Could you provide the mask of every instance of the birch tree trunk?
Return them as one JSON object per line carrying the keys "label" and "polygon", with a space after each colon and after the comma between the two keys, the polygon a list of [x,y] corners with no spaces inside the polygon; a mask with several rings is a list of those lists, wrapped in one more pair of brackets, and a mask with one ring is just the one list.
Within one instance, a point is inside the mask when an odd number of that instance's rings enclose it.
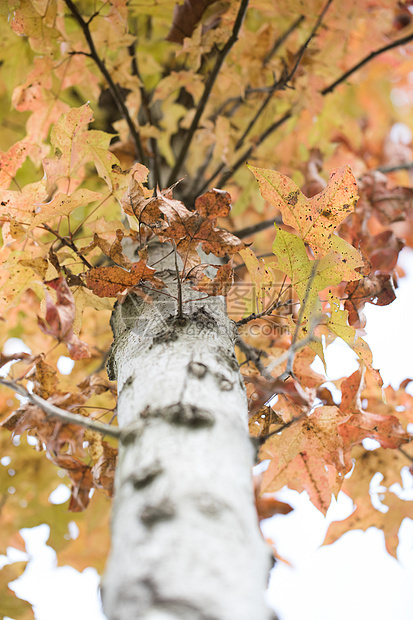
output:
{"label": "birch tree trunk", "polygon": [[172,268],[161,273],[169,288],[155,294],[152,306],[133,294],[115,308],[112,320],[114,339],[110,362],[112,377],[118,380],[118,424],[125,432],[119,455],[112,525],[112,548],[102,588],[105,613],[110,620],[267,620],[274,617],[265,605],[264,596],[270,564],[270,553],[260,534],[253,499],[251,473],[253,450],[248,436],[246,395],[234,352],[235,327],[226,314],[224,298],[215,297],[199,300],[202,295],[189,288],[183,290],[183,318],[178,318],[176,301],[164,293],[176,295],[176,275]]}

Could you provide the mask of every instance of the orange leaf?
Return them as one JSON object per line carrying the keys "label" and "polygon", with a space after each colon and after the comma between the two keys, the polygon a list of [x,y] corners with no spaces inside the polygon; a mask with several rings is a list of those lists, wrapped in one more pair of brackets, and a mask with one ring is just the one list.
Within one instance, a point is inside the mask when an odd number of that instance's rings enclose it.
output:
{"label": "orange leaf", "polygon": [[86,275],[86,284],[94,293],[100,297],[113,297],[125,290],[138,285],[143,281],[148,281],[157,288],[161,288],[163,284],[155,275],[156,270],[147,266],[145,261],[141,260],[137,263],[134,263],[130,271],[126,271],[120,267],[115,266],[111,267],[97,267],[89,270]]}

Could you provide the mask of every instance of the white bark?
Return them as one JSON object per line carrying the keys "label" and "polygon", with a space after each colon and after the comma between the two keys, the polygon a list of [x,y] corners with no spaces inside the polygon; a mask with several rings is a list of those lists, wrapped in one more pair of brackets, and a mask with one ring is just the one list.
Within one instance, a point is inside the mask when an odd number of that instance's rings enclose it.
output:
{"label": "white bark", "polygon": [[[225,304],[222,297],[184,303],[184,319],[177,319],[176,302],[159,292],[152,307],[134,295],[115,309],[112,321],[115,339],[111,356],[113,375],[118,381],[118,423],[125,431],[118,464],[112,528],[112,548],[103,585],[103,599],[105,612],[110,620],[268,620],[273,616],[263,602],[270,564],[270,553],[260,534],[253,499],[251,473],[253,450],[248,436],[246,395],[234,353],[235,328],[225,313]],[[190,289],[184,292],[185,300],[202,297]],[[165,271],[162,276],[174,281],[174,273]],[[172,283],[168,290],[176,290]]]}

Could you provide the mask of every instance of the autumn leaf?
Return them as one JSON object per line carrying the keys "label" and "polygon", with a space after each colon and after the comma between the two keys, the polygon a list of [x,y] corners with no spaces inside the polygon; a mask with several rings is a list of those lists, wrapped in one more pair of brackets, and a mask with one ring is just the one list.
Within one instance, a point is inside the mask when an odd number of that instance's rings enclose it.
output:
{"label": "autumn leaf", "polygon": [[251,248],[247,247],[240,251],[240,255],[244,261],[254,287],[253,293],[255,297],[252,301],[252,307],[257,308],[261,311],[265,308],[263,308],[264,299],[269,293],[274,284],[275,279],[270,267],[265,262],[263,259],[258,259],[255,255]]}
{"label": "autumn leaf", "polygon": [[[399,538],[398,533],[403,520],[412,516],[413,502],[401,499],[389,491],[381,502],[389,508],[388,512],[380,512],[366,502],[359,505],[351,515],[342,521],[333,521],[329,527],[323,545],[330,545],[346,532],[353,530],[361,530],[365,531],[370,527],[375,527],[383,532],[387,551],[397,560],[397,549],[399,542]],[[368,502],[371,500],[368,495]]]}
{"label": "autumn leaf", "polygon": [[92,290],[94,294],[100,297],[114,297],[126,289],[130,289],[144,282],[148,282],[156,288],[160,288],[164,285],[159,279],[155,277],[156,270],[147,266],[145,260],[141,260],[133,264],[129,272],[119,267],[115,266],[111,267],[97,267],[89,270],[86,274],[86,285]]}
{"label": "autumn leaf", "polygon": [[209,268],[216,268],[217,272],[214,278],[208,277],[204,272],[205,266],[201,265],[194,267],[189,273],[187,277],[192,281],[192,288],[205,293],[211,296],[220,295],[227,295],[233,283],[233,269],[231,263],[227,263],[227,264],[219,266],[210,265]]}
{"label": "autumn leaf", "polygon": [[[339,253],[343,262],[350,271],[363,265],[361,258],[356,249],[333,233],[338,225],[353,211],[357,198],[357,185],[353,175],[348,167],[339,168],[331,171],[328,185],[323,191],[310,198],[306,198],[299,188],[287,177],[276,171],[262,169],[248,166],[258,180],[263,197],[273,206],[281,211],[284,223],[295,228],[301,239],[312,247],[317,258],[333,252]],[[348,280],[358,279],[354,277],[347,277]]]}
{"label": "autumn leaf", "polygon": [[93,113],[88,103],[78,108],[72,108],[66,113],[62,114],[57,123],[53,125],[50,138],[51,142],[55,149],[55,156],[43,159],[43,164],[49,188],[60,179],[65,178],[68,184],[66,193],[70,193],[67,189],[74,189],[81,179],[76,178],[79,174],[79,170],[90,157],[89,148],[86,139],[89,124],[93,119]]}
{"label": "autumn leaf", "polygon": [[273,492],[278,490],[286,484],[298,491],[306,490],[309,494],[311,500],[318,509],[325,514],[330,504],[332,493],[338,491],[337,485],[338,481],[342,481],[346,472],[346,464],[344,458],[344,443],[339,433],[339,427],[348,419],[334,406],[325,406],[316,408],[312,415],[298,420],[287,428],[282,433],[272,435],[265,443],[260,451],[260,457],[271,459],[270,465],[264,475],[262,486],[262,492]]}
{"label": "autumn leaf", "polygon": [[45,334],[53,336],[60,342],[65,342],[72,359],[77,360],[91,356],[87,344],[81,341],[73,332],[73,324],[75,316],[75,305],[73,296],[64,278],[57,278],[45,283],[55,290],[57,294],[56,304],[46,290],[46,312],[45,319],[38,317],[38,322],[39,326]]}
{"label": "autumn leaf", "polygon": [[167,40],[176,43],[183,43],[184,38],[191,36],[196,25],[209,5],[213,4],[217,0],[184,0],[184,4],[176,4],[174,9],[172,26],[167,36]]}
{"label": "autumn leaf", "polygon": [[28,232],[32,231],[37,225],[53,221],[55,218],[69,215],[77,208],[98,200],[102,198],[102,194],[85,189],[77,189],[70,196],[60,193],[57,194],[49,203],[38,205],[37,209],[28,229]]}
{"label": "autumn leaf", "polygon": [[315,261],[308,258],[304,243],[298,236],[276,227],[277,233],[273,245],[273,252],[278,260],[277,267],[290,278],[292,287],[296,290],[301,303],[305,305],[305,317],[321,315],[321,303],[319,299],[319,293],[329,286],[338,284],[344,279],[351,277],[359,278],[361,276],[355,272],[350,273],[338,253],[327,254]]}
{"label": "autumn leaf", "polygon": [[34,613],[29,602],[18,597],[16,595],[8,586],[9,583],[19,578],[22,574],[28,562],[14,562],[11,564],[7,564],[0,569],[0,585],[2,592],[2,596],[0,602],[0,617],[5,618],[5,617],[18,618],[22,620],[34,620]]}

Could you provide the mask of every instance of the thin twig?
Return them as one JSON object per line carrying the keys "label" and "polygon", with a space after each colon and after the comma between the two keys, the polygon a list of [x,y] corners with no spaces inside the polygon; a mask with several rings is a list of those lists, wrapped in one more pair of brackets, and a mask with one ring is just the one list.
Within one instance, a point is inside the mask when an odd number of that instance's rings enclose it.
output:
{"label": "thin twig", "polygon": [[174,246],[174,254],[175,266],[177,281],[177,291],[178,295],[177,299],[178,305],[178,318],[181,319],[183,318],[182,292],[182,284],[179,272],[177,256],[177,250],[175,241],[173,242]]}
{"label": "thin twig", "polygon": [[84,20],[75,3],[71,0],[63,0],[80,26],[84,34],[90,50],[90,55],[106,80],[114,100],[118,108],[126,122],[132,135],[137,153],[142,163],[145,163],[146,159],[140,137],[132,120],[128,110],[125,104],[124,98],[117,85],[113,80],[104,63],[98,54],[92,38],[89,23]]}
{"label": "thin twig", "polygon": [[236,322],[237,327],[240,327],[254,320],[261,318],[265,316],[270,316],[274,310],[286,306],[290,305],[291,303],[290,301],[281,303],[279,304],[277,299],[269,305],[266,309],[261,312],[257,313],[252,313],[246,317],[243,318]]}
{"label": "thin twig", "polygon": [[236,143],[235,150],[241,148],[244,143],[245,139],[268,105],[276,91],[285,89],[294,76],[307,49],[309,44],[316,34],[329,7],[333,0],[328,0],[320,14],[311,32],[301,47],[296,55],[296,59],[293,67],[290,72],[284,71],[280,79],[274,83],[270,90],[241,136]]}
{"label": "thin twig", "polygon": [[408,162],[410,163],[401,163],[396,165],[388,166],[383,166],[376,168],[376,171],[384,173],[384,174],[402,170],[409,170],[413,169],[413,162]]}
{"label": "thin twig", "polygon": [[[308,300],[313,282],[316,275],[319,263],[318,259],[314,261],[310,275],[307,283],[305,295],[303,301],[301,305],[299,314],[297,320],[296,326],[292,340],[292,348],[295,345],[297,340],[299,331],[303,320]],[[292,354],[289,359],[287,366],[286,371],[291,377],[293,374],[292,368],[294,359],[294,354]],[[311,328],[311,332],[313,331]]]}
{"label": "thin twig", "polygon": [[261,359],[262,356],[267,354],[265,352],[245,343],[239,335],[235,343],[244,354],[246,356],[246,360],[253,362],[257,369],[264,378],[269,381],[274,381],[274,377],[270,373],[264,365]]}
{"label": "thin twig", "polygon": [[94,266],[85,258],[81,252],[74,243],[73,241],[62,236],[51,228],[48,224],[43,224],[41,227],[56,236],[62,244],[70,248],[90,270]]}
{"label": "thin twig", "polygon": [[[240,167],[240,166],[246,162],[254,151],[277,129],[292,117],[293,111],[292,106],[286,113],[266,129],[250,147],[239,158],[231,167],[231,169],[221,175],[215,187],[219,189],[227,182]],[[225,166],[223,164],[213,175],[212,179],[216,177]],[[211,180],[211,179],[207,182],[207,186]]]}
{"label": "thin twig", "polygon": [[256,233],[266,229],[272,226],[277,225],[281,225],[283,222],[281,217],[277,217],[262,221],[257,224],[250,226],[244,228],[237,231],[234,231],[234,235],[241,239],[254,235]]}
{"label": "thin twig", "polygon": [[302,419],[307,417],[307,412],[303,412],[302,414],[286,423],[282,424],[279,428],[265,435],[262,435],[251,438],[256,441],[261,445],[269,438],[275,434],[277,434],[283,431],[287,428],[294,424]]}
{"label": "thin twig", "polygon": [[278,50],[285,42],[290,35],[297,29],[305,18],[302,14],[293,23],[287,30],[287,31],[280,36],[274,43],[270,51],[267,55],[264,60],[264,66],[266,66],[271,59]]}
{"label": "thin twig", "polygon": [[206,82],[202,96],[199,102],[191,125],[187,133],[181,149],[177,157],[175,165],[169,177],[167,184],[169,186],[173,184],[178,177],[181,167],[184,162],[195,132],[208,100],[210,94],[221,69],[223,63],[227,55],[238,39],[238,35],[246,12],[249,0],[241,0],[240,6],[231,35],[222,49],[219,54],[214,67]]}
{"label": "thin twig", "polygon": [[400,447],[398,447],[398,451],[406,457],[409,461],[413,462],[413,457],[408,454]]}
{"label": "thin twig", "polygon": [[91,419],[78,414],[74,414],[64,410],[50,403],[46,400],[35,394],[30,393],[26,388],[12,380],[8,380],[0,377],[0,384],[4,385],[27,399],[33,404],[38,407],[49,416],[57,418],[63,422],[69,424],[75,424],[98,432],[104,435],[108,435],[117,438],[122,434],[120,429]]}
{"label": "thin twig", "polygon": [[349,77],[373,59],[382,54],[390,50],[395,48],[406,44],[413,40],[413,34],[409,35],[396,40],[391,43],[373,51],[343,74],[330,85],[322,90],[321,93],[323,96],[327,94],[332,92],[337,86],[343,82]]}
{"label": "thin twig", "polygon": [[[140,90],[143,110],[144,109],[148,123],[152,126],[154,125],[150,104],[150,100],[139,71],[136,53],[134,44],[131,44],[128,49],[131,58],[132,72],[140,81]],[[156,138],[150,137],[149,141],[153,154],[151,158],[153,162],[154,186],[155,188],[161,186],[160,169],[160,160],[157,142]],[[152,173],[152,168],[149,172]]]}

